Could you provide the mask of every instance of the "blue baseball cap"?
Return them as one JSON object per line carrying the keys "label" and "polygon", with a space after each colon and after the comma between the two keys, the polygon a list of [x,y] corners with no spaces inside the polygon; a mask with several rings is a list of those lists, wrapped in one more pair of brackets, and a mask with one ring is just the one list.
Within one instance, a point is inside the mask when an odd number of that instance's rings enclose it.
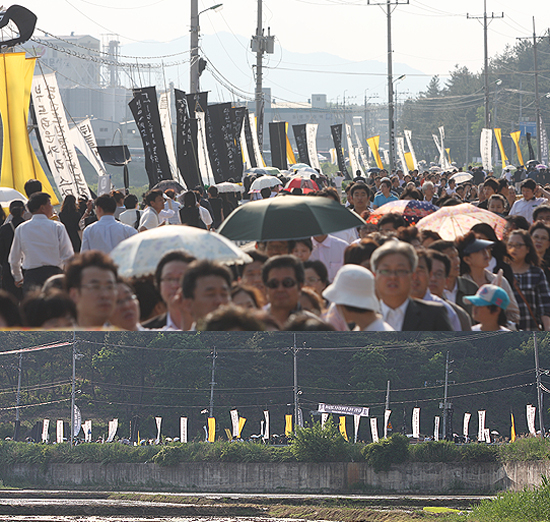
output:
{"label": "blue baseball cap", "polygon": [[467,304],[471,304],[475,306],[486,306],[495,305],[505,310],[506,310],[511,300],[505,290],[498,286],[490,284],[485,284],[480,287],[475,295],[471,296],[464,296],[463,301]]}

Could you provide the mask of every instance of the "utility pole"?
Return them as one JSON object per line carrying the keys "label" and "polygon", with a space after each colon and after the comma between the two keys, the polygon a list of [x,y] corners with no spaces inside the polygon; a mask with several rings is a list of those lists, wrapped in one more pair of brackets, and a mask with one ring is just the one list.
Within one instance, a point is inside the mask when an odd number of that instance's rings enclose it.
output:
{"label": "utility pole", "polygon": [[17,387],[16,408],[16,415],[14,431],[14,439],[15,441],[19,440],[20,424],[20,409],[21,389],[22,367],[22,352],[19,353],[18,370],[18,383]]}
{"label": "utility pole", "polygon": [[544,438],[544,431],[542,398],[541,379],[541,374],[539,362],[539,356],[537,340],[536,335],[534,331],[533,335],[534,349],[536,372],[537,396],[538,403],[539,421],[539,427],[541,435],[541,438]]}
{"label": "utility pole", "polygon": [[212,361],[211,381],[210,384],[210,396],[209,415],[211,418],[214,417],[214,388],[216,384],[215,379],[215,372],[217,355],[215,347],[214,347],[211,353]]}
{"label": "utility pole", "polygon": [[70,441],[71,447],[74,446],[74,439],[75,417],[76,380],[76,361],[77,357],[76,348],[76,337],[75,332],[73,332],[72,349],[72,375],[71,398],[71,406]]}
{"label": "utility pole", "polygon": [[487,13],[486,0],[484,0],[484,11],[483,16],[471,16],[467,14],[467,19],[472,19],[483,20],[484,36],[484,97],[485,119],[485,128],[490,128],[489,96],[488,64],[488,25],[493,19],[504,18],[504,13],[497,15],[492,12],[490,18]]}
{"label": "utility pole", "polygon": [[388,92],[388,121],[389,169],[390,176],[394,167],[395,151],[395,138],[394,115],[393,68],[392,53],[391,22],[392,6],[397,6],[401,4],[409,4],[409,0],[387,0],[384,2],[376,2],[373,0],[367,0],[368,5],[373,5],[386,6],[387,26],[387,70]]}
{"label": "utility pole", "polygon": [[[537,128],[537,158],[540,163],[542,160],[541,117],[540,100],[538,76],[539,76],[538,65],[538,40],[548,37],[550,38],[550,34],[546,34],[542,36],[537,36],[535,26],[535,17],[533,17],[533,33],[532,38],[533,42],[534,62],[534,72],[535,94],[536,130]],[[525,40],[532,37],[518,37],[517,40]]]}
{"label": "utility pole", "polygon": [[440,403],[440,409],[443,409],[443,435],[444,439],[447,439],[448,434],[451,430],[449,420],[449,414],[452,410],[452,403],[448,403],[448,383],[449,385],[448,377],[452,370],[449,370],[449,366],[453,361],[449,360],[450,353],[448,351],[446,355],[445,373],[444,396],[443,403]]}
{"label": "utility pole", "polygon": [[387,438],[388,427],[386,421],[386,413],[390,408],[390,380],[388,380],[387,383],[386,398],[385,402],[384,423],[384,438],[388,439]]}
{"label": "utility pole", "polygon": [[294,424],[295,430],[299,423],[299,414],[298,381],[297,359],[298,349],[296,342],[296,335],[294,332],[293,337],[294,342],[293,345],[293,380],[294,408]]}
{"label": "utility pole", "polygon": [[255,99],[257,126],[257,135],[260,148],[263,148],[263,134],[264,112],[265,102],[262,85],[263,77],[263,53],[274,54],[274,36],[270,34],[270,28],[268,28],[268,35],[264,37],[263,20],[263,0],[258,0],[257,7],[257,25],[256,34],[252,37],[251,46],[251,50],[256,53],[256,78]]}

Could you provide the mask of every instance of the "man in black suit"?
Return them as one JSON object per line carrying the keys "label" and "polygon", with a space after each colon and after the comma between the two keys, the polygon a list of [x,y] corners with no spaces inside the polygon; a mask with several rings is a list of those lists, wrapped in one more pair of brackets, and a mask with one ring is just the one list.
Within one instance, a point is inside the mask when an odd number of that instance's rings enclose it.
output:
{"label": "man in black suit", "polygon": [[148,329],[181,329],[185,330],[189,328],[193,321],[191,317],[182,310],[181,303],[181,282],[189,264],[195,260],[195,257],[182,250],[170,251],[162,257],[157,266],[155,273],[155,283],[167,308],[167,312],[144,322],[142,326]]}
{"label": "man in black suit", "polygon": [[375,281],[377,294],[381,302],[381,311],[385,321],[397,331],[453,331],[446,309],[442,304],[411,298],[412,276],[417,267],[418,257],[412,245],[396,240],[390,240],[374,251],[370,261],[375,274]]}

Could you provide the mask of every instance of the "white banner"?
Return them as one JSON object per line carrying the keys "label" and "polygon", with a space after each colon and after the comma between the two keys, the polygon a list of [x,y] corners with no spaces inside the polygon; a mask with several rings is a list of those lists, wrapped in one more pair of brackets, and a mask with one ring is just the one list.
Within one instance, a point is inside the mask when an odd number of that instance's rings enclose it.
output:
{"label": "white banner", "polygon": [[334,148],[330,148],[329,150],[330,156],[330,160],[331,164],[336,165],[337,163],[337,158],[336,149]]}
{"label": "white banner", "polygon": [[391,410],[387,409],[386,408],[384,415],[384,438],[387,438],[388,434],[388,431],[389,421],[391,414]]}
{"label": "white banner", "polygon": [[215,183],[207,146],[206,135],[205,112],[196,111],[196,116],[198,128],[197,135],[198,150],[197,152],[199,168],[203,184],[207,185],[211,185]]}
{"label": "white banner", "polygon": [[318,128],[318,124],[307,123],[306,126],[306,132],[307,148],[310,161],[311,167],[320,170],[320,165],[317,148],[316,141]]}
{"label": "white banner", "polygon": [[418,439],[420,438],[420,408],[417,407],[413,409],[412,418],[412,432],[413,438]]}
{"label": "white banner", "polygon": [[161,433],[162,417],[155,417],[156,424],[157,430],[157,434],[155,442],[155,444],[160,444],[161,440]]}
{"label": "white banner", "polygon": [[440,163],[442,168],[447,170],[450,166],[450,164],[447,157],[444,144],[445,137],[445,133],[444,126],[442,126],[438,128],[440,136]]}
{"label": "white banner", "polygon": [[110,421],[109,422],[109,430],[108,437],[106,441],[107,443],[113,442],[117,432],[118,428],[118,419],[114,419]]}
{"label": "white banner", "polygon": [[174,143],[172,129],[172,120],[170,112],[170,92],[161,93],[159,99],[158,106],[163,137],[168,158],[170,170],[173,179],[177,181],[185,187],[186,186],[178,170]]}
{"label": "white banner", "polygon": [[92,441],[92,420],[88,420],[84,422],[83,427],[84,432],[85,436],[85,442],[91,443]]}
{"label": "white banner", "polygon": [[377,420],[375,417],[371,418],[370,417],[371,434],[373,443],[379,442],[378,429],[377,424]]}
{"label": "white banner", "polygon": [[264,410],[265,426],[264,425],[263,435],[263,439],[267,441],[269,440],[270,436],[270,421],[269,412],[268,410]]}
{"label": "white banner", "polygon": [[74,412],[73,416],[74,420],[73,433],[73,437],[77,437],[79,433],[82,426],[82,418],[81,413],[77,405],[75,403],[74,408]]}
{"label": "white banner", "polygon": [[44,419],[43,424],[43,428],[41,438],[42,442],[47,443],[49,440],[49,430],[50,420],[48,419]]}
{"label": "white banner", "polygon": [[243,123],[241,131],[239,138],[239,143],[241,151],[242,157],[243,167],[243,171],[246,171],[252,167],[251,159],[250,158],[246,138],[246,133],[245,126]]}
{"label": "white banner", "polygon": [[389,151],[384,149],[379,149],[379,152],[381,152],[383,156],[383,159],[384,163],[388,164],[390,163],[389,158]]}
{"label": "white banner", "polygon": [[238,438],[239,434],[239,419],[238,410],[235,409],[230,411],[230,416],[232,424],[232,434],[233,438]]}
{"label": "white banner", "polygon": [[536,412],[536,407],[531,405],[527,405],[526,407],[526,411],[527,423],[529,432],[532,436],[536,436],[535,420]]}
{"label": "white banner", "polygon": [[318,407],[318,411],[322,413],[330,413],[342,415],[358,415],[368,417],[369,415],[369,407],[362,407],[339,405],[332,405],[323,403],[319,403]]}
{"label": "white banner", "polygon": [[485,428],[484,433],[485,442],[489,444],[491,443],[491,441],[490,430],[487,428]]}
{"label": "white banner", "polygon": [[369,169],[369,164],[367,155],[365,152],[365,150],[357,133],[357,130],[354,126],[355,137],[358,144],[358,149],[361,160],[365,169]]}
{"label": "white banner", "polygon": [[548,165],[549,155],[548,139],[546,129],[543,124],[542,115],[540,115],[541,142],[541,154],[540,163],[545,164],[543,165]]}
{"label": "white banner", "polygon": [[484,410],[479,410],[478,413],[478,442],[482,442],[485,441],[485,429],[486,411]]}
{"label": "white banner", "polygon": [[37,120],[37,128],[41,138],[47,163],[63,199],[68,193],[73,195],[77,198],[82,195],[91,198],[90,192],[79,163],[75,148],[70,138],[69,129],[55,74],[55,73],[34,76],[32,84],[32,100]]}
{"label": "white banner", "polygon": [[480,142],[480,149],[482,160],[483,169],[487,172],[492,170],[492,143],[493,133],[492,129],[487,129],[483,128],[481,133]]}
{"label": "white banner", "polygon": [[101,195],[105,193],[109,193],[111,189],[111,178],[107,171],[103,162],[97,150],[97,144],[91,123],[89,117],[70,129],[69,133],[71,141],[74,145],[89,162],[96,172],[99,178],[97,194]]}
{"label": "white banner", "polygon": [[322,413],[321,416],[321,426],[324,427],[324,426],[327,421],[329,417],[329,414],[327,413]]}
{"label": "white banner", "polygon": [[180,442],[183,443],[187,443],[188,441],[188,418],[186,417],[181,417],[180,420]]}
{"label": "white banner", "polygon": [[439,441],[440,420],[440,418],[439,416],[435,416],[434,421],[434,441]]}
{"label": "white banner", "polygon": [[397,137],[396,139],[396,143],[397,153],[399,158],[401,162],[402,168],[404,175],[410,174],[409,173],[409,172],[405,158],[404,143],[404,138],[402,137]]}
{"label": "white banner", "polygon": [[412,159],[413,163],[415,169],[418,169],[418,164],[414,150],[412,142],[412,131],[408,130],[404,130],[404,135],[407,142],[408,147],[411,154]]}
{"label": "white banner", "polygon": [[361,416],[359,415],[354,415],[354,442],[357,443],[358,433],[360,422]]}
{"label": "white banner", "polygon": [[354,153],[354,148],[352,140],[351,131],[351,127],[349,124],[345,124],[345,128],[349,159],[350,161],[349,166],[352,172],[351,174],[352,178],[356,178],[356,171],[359,170]]}
{"label": "white banner", "polygon": [[467,438],[468,436],[469,438],[469,424],[471,417],[471,413],[468,413],[468,412],[464,414],[463,425],[463,436]]}
{"label": "white banner", "polygon": [[56,442],[59,444],[63,443],[64,435],[64,425],[63,420],[57,420],[56,433]]}
{"label": "white banner", "polygon": [[254,113],[249,113],[248,118],[249,116],[250,125],[252,133],[253,147],[257,166],[261,168],[265,166],[265,163],[263,159],[262,150],[259,143],[258,139],[257,130],[257,125],[256,118]]}

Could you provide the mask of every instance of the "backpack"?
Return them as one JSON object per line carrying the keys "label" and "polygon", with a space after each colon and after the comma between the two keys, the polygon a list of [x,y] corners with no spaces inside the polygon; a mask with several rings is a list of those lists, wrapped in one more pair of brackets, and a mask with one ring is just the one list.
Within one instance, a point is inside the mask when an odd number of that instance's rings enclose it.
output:
{"label": "backpack", "polygon": [[133,226],[137,231],[139,228],[139,226],[141,218],[141,211],[137,209],[135,209],[136,211],[136,220]]}

